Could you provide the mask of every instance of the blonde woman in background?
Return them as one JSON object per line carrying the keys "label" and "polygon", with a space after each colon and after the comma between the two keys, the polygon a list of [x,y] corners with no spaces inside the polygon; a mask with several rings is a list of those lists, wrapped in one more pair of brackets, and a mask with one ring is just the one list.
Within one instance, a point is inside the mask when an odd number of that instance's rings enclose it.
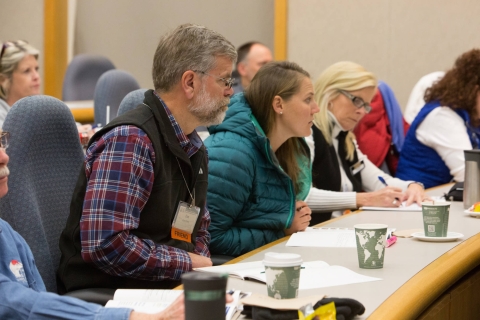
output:
{"label": "blonde woman in background", "polygon": [[[39,51],[25,41],[21,40],[11,41],[3,42],[0,54],[0,128],[2,127],[8,112],[13,104],[24,97],[41,94],[41,80],[38,63]],[[77,123],[77,128],[80,133],[86,133],[89,139],[94,133],[90,124],[84,125]]]}
{"label": "blonde woman in background", "polygon": [[39,51],[24,40],[3,42],[0,55],[0,128],[2,127],[6,116],[11,106],[20,99],[27,96],[40,94],[41,79],[38,70],[39,70],[38,61]]}
{"label": "blonde woman in background", "polygon": [[[398,207],[406,200],[408,205],[414,202],[420,203],[425,197],[424,188],[422,184],[411,181],[404,181],[390,176],[379,169],[359,150],[352,131],[366,113],[371,110],[370,103],[375,93],[377,82],[375,76],[356,63],[350,62],[339,62],[328,67],[320,76],[315,84],[315,98],[320,110],[314,117],[314,126],[312,126],[312,136],[307,139],[313,156],[312,177],[312,188],[306,200],[312,211],[333,211],[358,208],[364,206]],[[325,220],[325,215],[312,214],[312,225]],[[335,212],[334,216],[339,215],[341,211]]]}

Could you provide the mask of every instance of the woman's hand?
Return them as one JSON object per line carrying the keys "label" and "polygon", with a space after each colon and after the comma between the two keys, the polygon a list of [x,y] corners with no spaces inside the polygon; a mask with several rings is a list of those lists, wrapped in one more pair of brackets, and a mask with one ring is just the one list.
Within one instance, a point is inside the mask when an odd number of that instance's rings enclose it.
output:
{"label": "woman's hand", "polygon": [[421,206],[422,201],[431,199],[425,194],[425,192],[424,187],[417,183],[411,183],[408,187],[402,198],[402,201],[407,201],[406,204],[408,206],[415,202],[419,205]]}
{"label": "woman's hand", "polygon": [[285,234],[286,235],[290,235],[298,231],[304,231],[309,225],[310,219],[311,221],[311,210],[308,206],[306,202],[302,201],[297,201],[296,204],[296,210],[294,218],[290,228],[284,230]]}
{"label": "woman's hand", "polygon": [[401,188],[393,187],[390,186],[373,192],[363,193],[357,193],[357,207],[367,206],[384,207],[398,207],[401,205],[404,194]]}

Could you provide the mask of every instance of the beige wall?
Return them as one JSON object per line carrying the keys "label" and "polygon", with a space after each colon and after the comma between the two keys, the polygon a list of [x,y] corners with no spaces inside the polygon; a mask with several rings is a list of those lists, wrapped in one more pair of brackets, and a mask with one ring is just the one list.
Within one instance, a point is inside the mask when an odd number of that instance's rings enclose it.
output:
{"label": "beige wall", "polygon": [[[480,1],[476,0],[401,0],[289,0],[288,13],[288,57],[308,70],[314,79],[329,65],[341,60],[351,60],[362,64],[392,86],[402,107],[404,107],[413,86],[420,77],[430,72],[449,69],[458,55],[474,47],[480,47]],[[126,70],[134,75],[142,87],[152,87],[150,73],[152,58],[159,36],[182,23],[190,22],[205,25],[222,33],[236,46],[251,40],[258,40],[273,48],[273,36],[274,0],[101,0],[80,0],[77,4],[74,53],[96,53],[108,56],[118,68]],[[43,52],[43,1],[21,0],[0,0],[0,40],[25,39]],[[42,70],[43,61],[42,57],[39,64]]]}
{"label": "beige wall", "polygon": [[151,88],[151,67],[153,55],[160,36],[170,30],[183,23],[192,23],[204,25],[221,33],[226,37],[236,46],[248,41],[253,40],[264,42],[268,47],[273,48],[273,36],[274,0],[144,0],[140,1],[126,0],[82,0],[77,2],[76,29],[74,47],[74,53],[92,53],[105,55],[111,59],[117,68],[125,70],[133,74],[142,87]]}
{"label": "beige wall", "polygon": [[333,63],[344,60],[349,60],[360,63],[390,85],[395,92],[402,108],[404,108],[411,90],[420,77],[430,72],[448,69],[453,65],[455,58],[463,52],[475,47],[480,47],[480,1],[476,0],[345,0],[289,0],[288,31],[288,58],[298,63],[309,71],[314,79],[327,67]]}
{"label": "beige wall", "polygon": [[26,40],[36,48],[40,50],[41,55],[39,61],[40,73],[43,78],[43,55],[43,14],[44,10],[43,1],[21,0],[17,0],[13,1],[9,0],[0,0],[0,42],[11,40]]}

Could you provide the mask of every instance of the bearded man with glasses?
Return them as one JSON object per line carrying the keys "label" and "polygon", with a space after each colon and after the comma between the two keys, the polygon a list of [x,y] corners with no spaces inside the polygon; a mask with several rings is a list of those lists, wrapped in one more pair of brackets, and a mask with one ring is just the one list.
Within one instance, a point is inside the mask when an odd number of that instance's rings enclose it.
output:
{"label": "bearded man with glasses", "polygon": [[204,267],[212,264],[208,247],[210,239],[208,231],[210,216],[206,208],[206,197],[208,178],[208,159],[205,147],[195,131],[196,127],[222,123],[230,98],[233,93],[231,75],[237,56],[234,46],[220,34],[201,26],[187,24],[178,27],[161,39],[154,56],[152,73],[155,90],[146,91],[143,104],[115,119],[91,138],[84,163],[72,201],[71,212],[60,240],[62,256],[58,273],[60,293],[85,288],[166,288],[178,285],[181,274],[197,267]]}

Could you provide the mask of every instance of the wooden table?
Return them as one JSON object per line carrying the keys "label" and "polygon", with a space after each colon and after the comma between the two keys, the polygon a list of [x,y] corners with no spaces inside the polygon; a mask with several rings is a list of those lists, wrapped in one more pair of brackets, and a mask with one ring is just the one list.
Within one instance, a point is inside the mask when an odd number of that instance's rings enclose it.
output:
{"label": "wooden table", "polygon": [[83,100],[81,101],[68,101],[64,102],[70,109],[74,117],[75,121],[82,123],[93,123],[94,121],[94,101],[92,100]]}
{"label": "wooden table", "polygon": [[[464,238],[454,242],[424,242],[411,238],[399,238],[396,244],[386,249],[384,269],[359,269],[356,248],[319,248],[285,247],[288,236],[235,259],[229,263],[262,260],[266,251],[300,253],[304,261],[322,260],[332,265],[341,265],[361,274],[384,279],[379,281],[300,291],[299,296],[305,296],[322,293],[334,297],[347,297],[356,299],[365,305],[367,311],[360,319],[480,319],[480,313],[480,236],[480,219],[473,218],[464,213],[463,202],[452,202],[450,215],[449,230],[464,234]],[[384,223],[393,228],[400,230],[423,228],[422,212],[363,211],[349,214],[322,224],[334,227],[351,227],[358,223]],[[266,294],[266,285],[258,283],[229,278],[228,289],[237,289]],[[429,195],[440,195],[449,189],[451,184],[430,190]]]}

